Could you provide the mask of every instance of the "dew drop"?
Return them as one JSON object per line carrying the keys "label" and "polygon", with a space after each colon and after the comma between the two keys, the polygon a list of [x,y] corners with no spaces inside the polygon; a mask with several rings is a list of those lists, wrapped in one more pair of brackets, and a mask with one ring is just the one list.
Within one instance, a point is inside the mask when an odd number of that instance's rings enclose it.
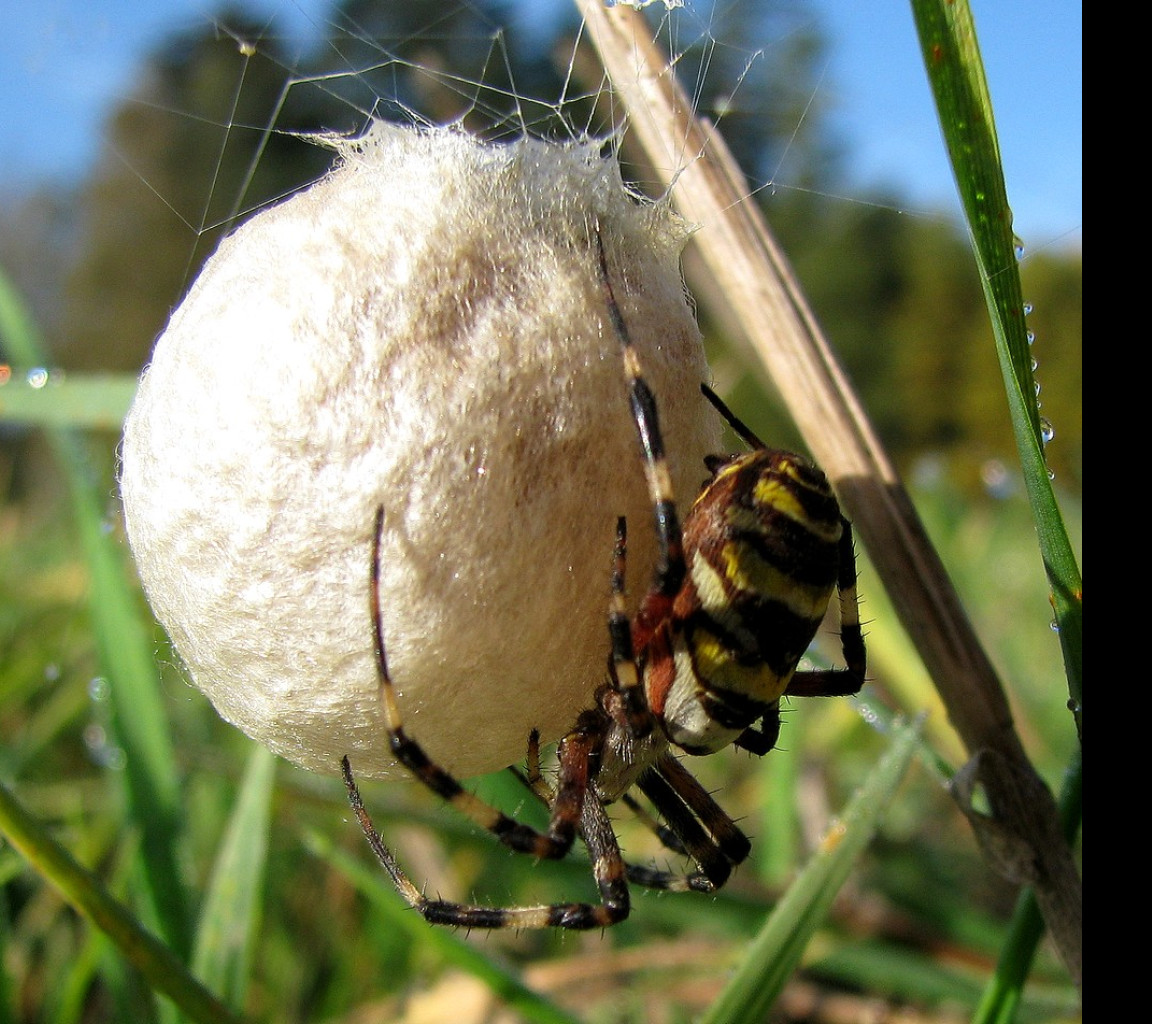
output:
{"label": "dew drop", "polygon": [[1058,633],[1060,632],[1060,625],[1056,620],[1052,620],[1049,624],[1049,627],[1053,632]]}
{"label": "dew drop", "polygon": [[1035,332],[1028,330],[1026,336],[1027,342],[1030,346],[1034,344],[1036,337]]}
{"label": "dew drop", "polygon": [[1055,435],[1054,429],[1050,421],[1041,416],[1040,421],[1041,440],[1045,444],[1050,443]]}
{"label": "dew drop", "polygon": [[88,685],[88,694],[90,699],[95,702],[101,702],[107,700],[109,693],[109,685],[106,678],[97,676],[91,679]]}
{"label": "dew drop", "polygon": [[1023,305],[1023,312],[1025,316],[1030,315],[1033,311],[1034,305],[1030,302],[1025,302]]}
{"label": "dew drop", "polygon": [[48,383],[49,377],[49,371],[43,367],[36,367],[31,369],[27,372],[26,379],[29,386],[35,389],[41,389]]}
{"label": "dew drop", "polygon": [[11,367],[6,364],[0,364],[0,386],[8,383],[12,375]]}

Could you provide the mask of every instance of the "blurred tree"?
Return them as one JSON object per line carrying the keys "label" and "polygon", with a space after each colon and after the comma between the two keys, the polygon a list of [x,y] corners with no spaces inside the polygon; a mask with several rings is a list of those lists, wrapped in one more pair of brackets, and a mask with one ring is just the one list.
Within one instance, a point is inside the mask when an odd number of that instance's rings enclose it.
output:
{"label": "blurred tree", "polygon": [[[238,218],[323,173],[331,154],[298,136],[315,131],[359,132],[370,116],[439,121],[462,119],[474,130],[502,136],[523,129],[564,137],[584,128],[606,133],[614,115],[609,102],[596,106],[601,73],[572,48],[577,26],[568,0],[531,5],[494,0],[446,4],[433,0],[343,0],[323,26],[323,35],[298,58],[286,57],[283,44],[240,15],[223,14],[202,30],[173,39],[149,62],[131,97],[117,109],[107,130],[108,152],[83,192],[80,255],[68,280],[56,349],[66,366],[133,370],[144,362],[155,337],[219,238]],[[987,458],[1014,459],[994,351],[967,243],[948,222],[901,215],[899,196],[876,195],[873,203],[839,203],[840,151],[817,99],[832,92],[817,87],[824,45],[808,11],[794,0],[765,1],[700,7],[673,23],[653,13],[653,29],[679,49],[678,70],[699,106],[717,118],[753,180],[777,185],[758,194],[892,452],[907,466],[921,452],[963,451],[973,480]],[[1059,476],[1079,483],[1081,260],[1052,254],[1025,263],[1041,366],[1043,414],[1056,426],[1058,440],[1049,452]],[[750,415],[754,427],[781,445],[797,443],[787,423],[760,410]],[[727,41],[775,40],[760,57]]]}
{"label": "blurred tree", "polygon": [[[991,461],[1015,464],[1016,453],[991,329],[968,240],[949,219],[916,217],[899,212],[899,197],[877,194],[873,203],[846,204],[811,193],[783,190],[767,200],[769,220],[787,252],[818,317],[840,355],[888,449],[907,473],[923,455],[951,456],[957,481],[970,488],[985,487],[984,470]],[[1082,258],[1077,254],[1050,254],[1027,260],[1022,267],[1026,293],[1035,307],[1028,324],[1038,337],[1035,353],[1040,362],[1041,412],[1068,441],[1048,448],[1049,463],[1068,486],[1078,490],[1081,480],[1082,377],[1081,359]],[[801,443],[777,408],[752,413],[752,425],[779,444]]]}
{"label": "blurred tree", "polygon": [[132,96],[117,108],[106,131],[107,150],[81,197],[84,247],[67,283],[65,311],[57,353],[64,364],[80,369],[136,369],[144,363],[155,338],[195,276],[200,264],[239,215],[290,192],[323,172],[331,155],[284,133],[303,128],[283,101],[291,75],[273,40],[261,40],[258,25],[228,13],[217,19],[212,28],[175,38],[149,61]]}
{"label": "blurred tree", "polygon": [[[556,39],[576,33],[575,8],[565,2],[530,7],[505,0],[480,0],[446,5],[436,0],[344,0],[325,24],[325,34],[302,59],[290,60],[277,39],[263,37],[261,25],[236,12],[224,12],[202,30],[170,40],[148,63],[131,97],[116,110],[106,131],[107,151],[81,196],[82,252],[68,281],[56,352],[63,363],[74,368],[133,369],[145,362],[151,344],[210,252],[238,217],[312,180],[326,168],[331,153],[299,139],[300,132],[359,132],[371,116],[440,122],[462,118],[472,129],[501,135],[522,130],[565,137],[586,128],[608,132],[610,110],[599,124],[594,108],[599,81],[588,83],[588,97],[577,97],[569,63],[573,45]],[[697,77],[699,103],[725,109],[737,150],[759,166],[777,162],[790,144],[789,177],[806,183],[826,177],[827,134],[819,117],[799,113],[814,87],[821,43],[792,0],[768,1],[715,10],[681,59],[685,70]],[[716,42],[721,33],[730,38],[760,38],[765,33],[783,40],[767,60]]]}

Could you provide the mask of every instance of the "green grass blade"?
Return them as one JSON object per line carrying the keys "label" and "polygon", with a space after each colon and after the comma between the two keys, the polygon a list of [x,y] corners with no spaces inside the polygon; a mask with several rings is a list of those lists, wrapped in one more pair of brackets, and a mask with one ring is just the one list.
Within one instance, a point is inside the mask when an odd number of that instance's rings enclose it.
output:
{"label": "green grass blade", "polygon": [[43,825],[20,804],[6,787],[0,784],[0,830],[38,872],[58,889],[68,902],[112,940],[127,960],[134,965],[153,988],[173,1001],[189,1019],[206,1024],[229,1024],[240,1020],[192,975],[172,950],[143,928],[130,910],[110,895],[95,876],[84,868],[48,834]]}
{"label": "green grass blade", "polygon": [[22,370],[0,367],[0,421],[44,428],[69,428],[119,431],[129,408],[137,386],[136,375],[106,374],[65,375],[59,371],[38,367]]}
{"label": "green grass blade", "polygon": [[[964,211],[992,325],[1018,451],[1050,591],[1077,732],[1082,735],[1082,579],[1055,496],[1043,452],[1044,432],[1038,411],[1014,237],[991,101],[977,41],[974,20],[967,0],[911,0],[921,47]],[[1054,900],[1063,894],[1055,890],[1039,893],[1049,927],[1074,980],[1079,984],[1083,940],[1075,903],[1062,910]],[[1035,928],[1024,926],[1031,917],[1026,896],[1000,963],[1030,963],[1036,940]]]}
{"label": "green grass blade", "polygon": [[192,963],[193,972],[233,1007],[243,1006],[249,976],[252,949],[260,916],[260,898],[267,858],[276,758],[267,748],[254,743],[243,782],[220,847],[201,914]]}
{"label": "green grass blade", "polygon": [[922,51],[969,230],[991,320],[1019,454],[1055,610],[1071,700],[1079,730],[1082,699],[1082,577],[1055,497],[1043,452],[1044,430],[1038,411],[1017,259],[1017,241],[1014,235],[989,92],[980,55],[972,14],[967,0],[911,0]]}
{"label": "green grass blade", "polygon": [[[191,949],[191,929],[187,898],[177,863],[176,849],[181,831],[178,781],[167,719],[163,708],[151,632],[139,609],[138,592],[124,560],[124,554],[105,527],[106,503],[110,481],[92,479],[92,462],[81,437],[73,431],[53,428],[46,431],[68,484],[72,508],[90,578],[89,600],[100,662],[108,679],[117,741],[125,752],[124,777],[134,824],[140,829],[143,873],[150,912],[166,941],[183,956]],[[0,272],[0,336],[15,363],[30,366],[44,365],[45,353],[35,325],[6,277]]]}
{"label": "green grass blade", "polygon": [[414,944],[434,952],[443,961],[478,978],[518,1016],[535,1024],[576,1024],[579,1020],[523,984],[516,975],[485,956],[480,950],[463,941],[451,930],[431,926],[400,897],[383,871],[375,871],[338,848],[327,838],[317,833],[309,833],[305,841],[315,855],[330,863],[347,876],[396,929],[407,935]]}
{"label": "green grass blade", "polygon": [[[0,964],[9,962],[7,949],[11,933],[9,925],[11,918],[11,908],[4,889],[9,878],[7,865],[0,863]],[[14,1006],[14,996],[9,979],[9,970],[0,969],[0,1024],[13,1024],[17,1019]]]}
{"label": "green grass blade", "polygon": [[889,802],[920,744],[920,726],[918,722],[899,728],[888,751],[853,798],[840,821],[832,828],[821,849],[814,855],[774,909],[750,947],[746,959],[701,1020],[701,1024],[749,1024],[767,1019],[767,1014],[800,961],[804,951],[858,857],[875,834]]}
{"label": "green grass blade", "polygon": [[757,831],[762,838],[752,849],[761,879],[770,886],[783,887],[790,878],[803,848],[795,798],[799,783],[800,747],[773,750],[771,769],[765,781],[766,793],[761,802],[762,821]]}

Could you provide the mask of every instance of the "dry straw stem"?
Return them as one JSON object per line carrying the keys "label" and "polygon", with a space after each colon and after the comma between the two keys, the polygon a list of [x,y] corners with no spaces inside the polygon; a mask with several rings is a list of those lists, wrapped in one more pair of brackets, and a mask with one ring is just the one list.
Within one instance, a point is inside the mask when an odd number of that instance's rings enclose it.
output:
{"label": "dry straw stem", "polygon": [[692,223],[708,226],[693,239],[710,275],[776,385],[817,461],[828,471],[906,630],[911,636],[946,705],[951,722],[980,768],[996,821],[970,817],[977,829],[991,828],[1017,836],[1035,869],[1028,871],[1050,929],[1075,981],[1080,984],[1080,880],[1060,831],[1055,802],[1029,762],[1015,730],[1005,693],[903,486],[844,375],[756,204],[746,200],[750,190],[716,129],[694,116],[692,105],[653,40],[651,30],[635,10],[620,6],[605,9],[601,0],[576,0],[617,96],[627,110],[629,129],[671,190],[679,212]]}

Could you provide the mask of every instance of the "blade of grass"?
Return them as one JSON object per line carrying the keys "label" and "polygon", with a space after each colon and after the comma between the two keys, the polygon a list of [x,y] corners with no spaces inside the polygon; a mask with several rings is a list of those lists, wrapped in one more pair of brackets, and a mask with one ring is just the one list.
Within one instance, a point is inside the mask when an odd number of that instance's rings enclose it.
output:
{"label": "blade of grass", "polygon": [[[150,630],[139,611],[137,595],[121,551],[105,527],[105,505],[108,482],[91,480],[91,463],[81,438],[74,431],[55,428],[46,431],[68,484],[71,503],[91,581],[89,601],[99,657],[110,686],[116,737],[125,754],[124,778],[133,822],[141,831],[142,867],[150,911],[165,940],[183,956],[190,951],[191,929],[188,901],[178,866],[176,847],[180,834],[179,789],[172,744],[163,707]],[[45,354],[39,333],[7,277],[0,272],[0,335],[14,362],[27,366],[45,365]]]}
{"label": "blade of grass", "polygon": [[772,770],[766,773],[765,785],[767,790],[761,802],[762,825],[758,830],[763,839],[754,846],[753,851],[761,879],[769,886],[783,886],[791,876],[802,850],[801,833],[795,797],[798,785],[800,744],[773,751]]}
{"label": "blade of grass", "polygon": [[[1022,469],[1050,588],[1077,732],[1082,733],[1082,579],[1053,489],[1043,451],[1043,430],[1038,411],[1012,223],[991,102],[971,10],[966,0],[912,0],[912,8],[943,134],[961,199],[993,330]],[[1037,901],[1069,972],[1079,987],[1082,979],[1082,888],[1071,859],[1049,857],[1042,863],[1036,889]],[[1039,938],[1017,918],[1022,927],[1014,928],[1011,941],[1022,948],[1004,955],[1019,963]],[[1068,810],[1079,820],[1079,807]]]}
{"label": "blade of grass", "polygon": [[414,943],[435,953],[441,960],[477,977],[516,1014],[535,1024],[577,1024],[578,1019],[524,985],[515,974],[496,963],[446,929],[432,927],[401,898],[383,874],[372,870],[333,844],[327,837],[315,832],[305,835],[305,843],[316,856],[335,865],[396,929],[405,933]]}
{"label": "blade of grass", "polygon": [[217,856],[208,890],[203,904],[192,962],[192,971],[231,1006],[243,1006],[249,977],[252,947],[259,921],[260,897],[267,857],[276,758],[266,747],[253,744],[241,788]]}
{"label": "blade of grass", "polygon": [[763,1021],[798,964],[812,936],[823,919],[861,852],[875,835],[887,807],[920,744],[920,722],[904,725],[894,733],[893,743],[846,808],[843,817],[830,828],[821,847],[786,892],[754,940],[745,959],[718,998],[702,1018],[700,1024],[737,1024]]}
{"label": "blade of grass", "polygon": [[136,375],[114,374],[63,375],[60,371],[37,367],[23,370],[0,366],[0,421],[37,427],[112,430],[119,430],[129,408],[137,386]]}
{"label": "blade of grass", "polygon": [[94,875],[79,864],[14,797],[5,785],[0,784],[0,830],[38,872],[58,889],[69,903],[113,941],[127,960],[132,963],[154,989],[170,998],[191,1020],[208,1024],[238,1024],[239,1019],[191,974],[173,951],[142,926],[130,910],[111,896]]}
{"label": "blade of grass", "polygon": [[113,947],[107,936],[97,929],[90,929],[83,944],[61,978],[56,979],[55,989],[48,1011],[52,1020],[59,1024],[80,1024],[85,1020],[89,991],[100,969],[101,960],[105,958]]}
{"label": "blade of grass", "polygon": [[[98,983],[114,1017],[126,1018],[140,1012],[139,998],[131,999],[131,968],[109,936],[98,928],[87,929],[82,947],[72,960],[63,976],[57,978],[50,998],[45,1007],[47,1017],[58,1024],[82,1024],[87,1019],[90,1008],[93,985]],[[113,893],[125,891],[133,879],[138,863],[138,836],[133,834],[117,845],[113,859],[109,861],[101,859],[102,871],[101,886]],[[146,1008],[151,1011],[157,1001],[161,1011],[174,1004],[153,998]]]}
{"label": "blade of grass", "polygon": [[1019,454],[1056,613],[1072,705],[1080,729],[1082,697],[1082,579],[1054,492],[1044,455],[1044,430],[1038,411],[1014,234],[991,103],[970,6],[963,0],[911,0],[927,71],[964,211],[990,315]]}
{"label": "blade of grass", "polygon": [[[5,889],[9,874],[7,865],[0,863],[0,963],[9,963],[7,949],[11,936],[9,924],[13,917]],[[0,1024],[13,1024],[16,1020],[13,995],[9,979],[9,970],[0,970]]]}

